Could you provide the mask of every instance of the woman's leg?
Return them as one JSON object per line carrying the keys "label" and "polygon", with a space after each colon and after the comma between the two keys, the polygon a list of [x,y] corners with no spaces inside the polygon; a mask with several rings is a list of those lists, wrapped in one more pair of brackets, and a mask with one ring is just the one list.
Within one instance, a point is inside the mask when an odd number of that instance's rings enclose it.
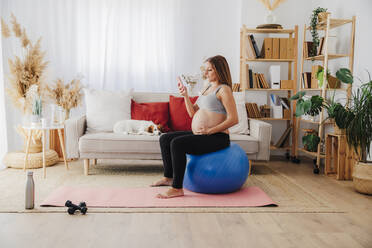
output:
{"label": "woman's leg", "polygon": [[152,186],[170,186],[172,183],[173,173],[172,158],[171,160],[170,144],[173,139],[180,136],[193,134],[192,133],[191,131],[178,131],[174,132],[171,132],[162,134],[159,139],[160,146],[164,169],[164,178],[163,178],[156,182],[151,185]]}
{"label": "woman's leg", "polygon": [[160,198],[168,198],[178,196],[182,196],[183,194],[182,188],[184,175],[186,167],[186,153],[191,154],[199,155],[216,151],[228,147],[230,143],[229,135],[224,133],[217,133],[210,135],[186,135],[174,138],[171,142],[170,146],[171,148],[171,154],[173,169],[173,180],[172,187],[169,191],[164,194],[157,195]]}

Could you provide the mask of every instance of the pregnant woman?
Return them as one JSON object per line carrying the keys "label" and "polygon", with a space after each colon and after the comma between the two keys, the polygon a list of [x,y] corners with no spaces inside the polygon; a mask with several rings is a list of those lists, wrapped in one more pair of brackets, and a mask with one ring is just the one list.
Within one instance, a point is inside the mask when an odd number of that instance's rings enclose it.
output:
{"label": "pregnant woman", "polygon": [[206,60],[206,76],[210,83],[202,92],[195,104],[191,103],[186,89],[178,77],[178,86],[179,92],[184,98],[187,111],[192,120],[192,131],[180,131],[167,133],[160,135],[160,143],[164,169],[164,177],[150,186],[173,186],[167,191],[156,196],[159,198],[171,198],[185,195],[182,188],[186,165],[186,154],[191,154],[198,155],[217,151],[228,147],[230,142],[228,129],[238,123],[238,116],[235,103],[231,89],[232,85],[230,72],[228,64],[224,57],[217,55]]}

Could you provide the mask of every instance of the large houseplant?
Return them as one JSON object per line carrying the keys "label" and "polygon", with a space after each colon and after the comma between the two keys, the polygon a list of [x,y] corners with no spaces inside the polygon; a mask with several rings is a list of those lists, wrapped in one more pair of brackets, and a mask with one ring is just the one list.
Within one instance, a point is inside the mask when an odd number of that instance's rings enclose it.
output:
{"label": "large houseplant", "polygon": [[[346,128],[346,135],[348,144],[353,147],[357,155],[357,161],[354,166],[353,175],[354,187],[359,193],[372,194],[372,162],[367,160],[368,155],[370,155],[370,150],[372,138],[372,81],[370,75],[367,83],[362,84],[352,95],[350,107],[347,110],[346,118],[344,120]],[[351,72],[347,69],[341,69],[336,76],[343,82],[352,80]]]}

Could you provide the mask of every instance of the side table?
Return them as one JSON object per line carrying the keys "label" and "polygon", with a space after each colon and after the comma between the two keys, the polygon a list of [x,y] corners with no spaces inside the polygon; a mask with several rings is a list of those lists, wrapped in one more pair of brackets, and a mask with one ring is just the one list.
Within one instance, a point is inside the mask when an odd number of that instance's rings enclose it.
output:
{"label": "side table", "polygon": [[46,163],[45,159],[46,141],[46,132],[49,130],[57,130],[62,150],[63,158],[65,165],[65,166],[68,171],[68,164],[65,155],[64,142],[62,137],[61,130],[63,130],[64,126],[63,125],[47,126],[36,125],[34,126],[23,126],[24,130],[28,130],[28,134],[26,148],[26,152],[24,164],[24,170],[25,172],[27,166],[28,160],[29,148],[31,140],[33,130],[41,130],[42,132],[42,143],[43,163],[43,177],[46,178]]}
{"label": "side table", "polygon": [[350,147],[348,145],[346,141],[346,135],[328,133],[326,137],[326,152],[325,167],[324,171],[326,175],[331,174],[336,174],[336,180],[351,180],[352,176],[353,166],[355,162],[354,150]]}

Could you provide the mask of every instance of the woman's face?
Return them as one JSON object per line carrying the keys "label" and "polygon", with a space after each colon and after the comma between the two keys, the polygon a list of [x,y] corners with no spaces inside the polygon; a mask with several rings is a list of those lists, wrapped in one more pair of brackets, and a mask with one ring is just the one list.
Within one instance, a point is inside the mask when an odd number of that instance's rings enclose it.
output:
{"label": "woman's face", "polygon": [[217,73],[210,62],[207,62],[206,64],[206,68],[205,75],[209,81],[210,82],[217,82],[218,80]]}

